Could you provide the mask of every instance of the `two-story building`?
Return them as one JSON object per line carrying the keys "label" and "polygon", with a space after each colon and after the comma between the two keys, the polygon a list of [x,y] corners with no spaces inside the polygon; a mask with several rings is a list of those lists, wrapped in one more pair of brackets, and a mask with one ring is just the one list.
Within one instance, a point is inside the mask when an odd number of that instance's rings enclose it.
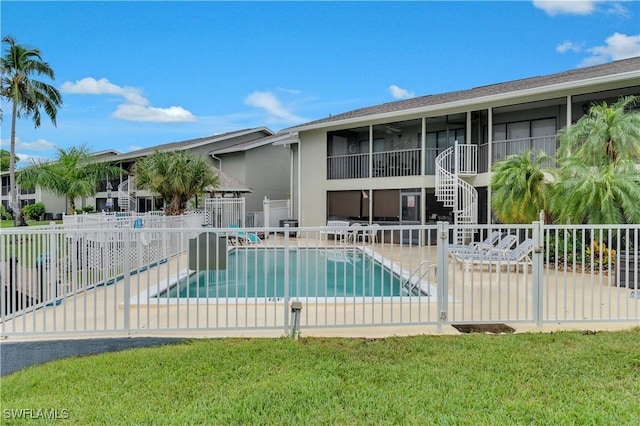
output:
{"label": "two-story building", "polygon": [[[219,176],[219,186],[207,197],[222,196],[244,197],[247,211],[262,211],[264,198],[275,199],[287,199],[290,186],[290,150],[272,143],[282,138],[266,127],[259,127],[200,138],[159,145],[122,154],[112,150],[94,153],[93,157],[100,161],[107,161],[122,168],[124,172],[119,176],[100,182],[98,191],[95,196],[75,201],[77,207],[92,206],[98,211],[104,210],[145,212],[162,209],[164,201],[156,194],[136,187],[133,166],[139,160],[157,151],[166,152],[188,150],[209,160],[213,171]],[[19,195],[21,206],[40,201],[44,203],[47,211],[54,218],[65,212],[65,199],[40,188],[33,190],[21,189]],[[8,207],[9,172],[2,172],[2,203]]]}
{"label": "two-story building", "polygon": [[625,95],[640,95],[640,56],[610,63],[553,74],[371,106],[331,116],[283,130],[281,144],[288,144],[293,149],[292,188],[295,215],[301,226],[321,226],[331,219],[346,219],[351,221],[405,224],[421,224],[441,220],[465,224],[491,222],[491,194],[489,190],[492,165],[506,156],[532,150],[554,156],[558,147],[557,131],[581,118],[593,103],[612,102]]}

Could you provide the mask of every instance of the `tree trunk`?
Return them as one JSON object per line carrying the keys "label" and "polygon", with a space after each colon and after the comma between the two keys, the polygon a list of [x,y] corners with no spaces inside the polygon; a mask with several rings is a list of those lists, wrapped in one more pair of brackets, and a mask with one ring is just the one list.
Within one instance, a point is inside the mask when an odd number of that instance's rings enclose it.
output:
{"label": "tree trunk", "polygon": [[14,99],[12,109],[11,131],[10,138],[10,156],[9,160],[10,180],[10,197],[9,204],[12,211],[14,222],[14,226],[20,226],[21,209],[18,204],[17,195],[17,191],[15,173],[15,144],[16,128],[17,104]]}

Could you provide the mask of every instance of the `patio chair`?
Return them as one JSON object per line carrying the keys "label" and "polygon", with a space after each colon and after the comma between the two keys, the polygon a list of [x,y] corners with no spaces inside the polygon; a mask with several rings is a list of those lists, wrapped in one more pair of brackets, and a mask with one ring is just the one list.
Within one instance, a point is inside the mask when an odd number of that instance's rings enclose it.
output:
{"label": "patio chair", "polygon": [[477,242],[472,242],[468,244],[449,245],[449,253],[465,251],[466,252],[472,252],[474,251],[479,252],[482,250],[487,250],[493,248],[495,243],[500,239],[501,233],[500,231],[492,231],[483,241]]}
{"label": "patio chair", "polygon": [[533,250],[533,239],[527,238],[513,249],[507,250],[491,250],[484,254],[477,253],[455,254],[456,260],[469,267],[472,265],[488,265],[490,269],[492,265],[504,267],[511,266],[515,266],[516,270],[521,266],[525,267],[533,264],[530,255]]}
{"label": "patio chair", "polygon": [[[257,234],[253,233],[247,233],[243,231],[237,231],[234,235],[230,236],[231,244],[242,245],[249,245],[262,244],[263,242],[261,238]],[[239,225],[230,225],[230,228],[239,228]]]}
{"label": "patio chair", "polygon": [[362,224],[358,222],[354,222],[349,226],[349,230],[347,236],[348,241],[356,241],[358,237],[361,232],[360,228],[362,227]]}
{"label": "patio chair", "polygon": [[449,253],[452,255],[462,255],[487,254],[491,252],[498,253],[508,250],[517,242],[518,238],[516,235],[511,234],[507,234],[498,241],[495,245],[491,244],[487,245],[481,244],[478,245],[473,248],[469,248],[465,249],[464,248],[454,249],[449,248]]}
{"label": "patio chair", "polygon": [[368,229],[364,229],[363,232],[356,235],[356,239],[362,240],[363,242],[367,242],[367,239],[371,243],[377,242],[378,238],[378,233],[380,225],[376,223],[369,225]]}

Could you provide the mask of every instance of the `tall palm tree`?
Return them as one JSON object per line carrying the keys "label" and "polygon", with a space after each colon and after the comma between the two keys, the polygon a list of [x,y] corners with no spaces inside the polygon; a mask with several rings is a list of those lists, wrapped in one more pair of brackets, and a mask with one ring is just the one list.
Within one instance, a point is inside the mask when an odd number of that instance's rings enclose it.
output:
{"label": "tall palm tree", "polygon": [[99,183],[102,179],[117,176],[121,173],[122,169],[105,162],[96,161],[86,146],[82,146],[65,149],[58,148],[56,159],[50,162],[34,161],[27,167],[18,173],[17,180],[22,187],[31,188],[38,186],[66,198],[67,211],[70,215],[75,213],[75,200],[81,197],[89,197],[95,195],[99,188]]}
{"label": "tall palm tree", "polygon": [[[31,78],[32,75],[44,75],[52,80],[55,78],[53,69],[48,64],[42,60],[41,52],[37,49],[27,48],[17,43],[12,36],[4,36],[1,42],[7,46],[6,51],[1,60],[1,76],[0,95],[12,104],[10,143],[10,201],[12,210],[17,213],[19,209],[17,198],[17,194],[15,170],[15,152],[16,118],[29,117],[33,120],[36,129],[41,123],[41,108],[55,126],[57,111],[63,102],[59,91],[51,85]],[[19,223],[19,214],[14,214],[15,225]]]}
{"label": "tall palm tree", "polygon": [[512,155],[494,164],[492,178],[490,186],[492,193],[491,205],[498,219],[504,223],[530,223],[539,219],[540,211],[548,212],[550,198],[548,179],[544,165],[552,160],[549,156],[541,152],[534,156],[530,150],[520,155]]}
{"label": "tall palm tree", "polygon": [[190,199],[209,188],[213,189],[218,186],[218,176],[214,174],[208,161],[202,157],[193,154],[187,151],[157,152],[136,162],[133,172],[135,176],[136,186],[142,189],[148,189],[161,195],[168,204],[165,210],[165,215],[178,215],[184,213],[187,207],[187,203]]}
{"label": "tall palm tree", "polygon": [[640,171],[636,165],[640,160],[640,112],[631,110],[638,102],[638,97],[629,96],[620,99],[610,106],[605,103],[592,106],[589,112],[576,123],[559,133],[560,145],[558,152],[558,161],[560,165],[554,186],[551,207],[555,220],[561,223],[591,223],[595,224],[640,223]]}

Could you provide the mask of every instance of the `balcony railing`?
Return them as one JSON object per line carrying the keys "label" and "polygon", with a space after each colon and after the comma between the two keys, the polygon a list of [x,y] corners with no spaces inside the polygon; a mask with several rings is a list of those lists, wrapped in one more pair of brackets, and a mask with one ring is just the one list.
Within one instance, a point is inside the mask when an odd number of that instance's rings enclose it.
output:
{"label": "balcony railing", "polygon": [[[413,176],[421,174],[420,165],[420,149],[410,149],[406,150],[379,152],[373,153],[373,162],[372,177],[384,177]],[[366,178],[370,177],[369,168],[369,154],[359,154],[331,156],[327,158],[328,179],[349,179]]]}
{"label": "balcony railing", "polygon": [[[420,163],[421,148],[403,150],[379,152],[373,152],[371,176],[375,178],[380,177],[417,176],[421,175]],[[493,142],[492,153],[492,164],[510,155],[523,153],[528,150],[537,153],[541,151],[553,158],[557,149],[557,137],[549,136],[515,139]],[[328,156],[327,161],[327,179],[354,179],[370,177],[369,168],[369,154],[364,152],[359,154]],[[445,149],[426,148],[424,175],[435,175],[435,158]],[[477,173],[485,173],[489,171],[488,151],[488,144],[478,145],[477,166]],[[554,163],[548,162],[543,167],[552,167]],[[464,164],[475,169],[475,164]]]}
{"label": "balcony railing", "polygon": [[[514,155],[521,154],[527,151],[531,151],[535,154],[541,151],[553,158],[555,157],[557,146],[557,138],[554,134],[553,136],[547,136],[527,138],[515,139],[500,141],[493,141],[492,152],[492,164],[497,162],[510,155]],[[479,170],[480,173],[488,172],[488,144],[483,144],[479,146],[478,154]],[[545,167],[551,167],[553,162],[549,162],[542,165]]]}

